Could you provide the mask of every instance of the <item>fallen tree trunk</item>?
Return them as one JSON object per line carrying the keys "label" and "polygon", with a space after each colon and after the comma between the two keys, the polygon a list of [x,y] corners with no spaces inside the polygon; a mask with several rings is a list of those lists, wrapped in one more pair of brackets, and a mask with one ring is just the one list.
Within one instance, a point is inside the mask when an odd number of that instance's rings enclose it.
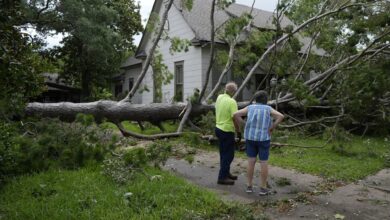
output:
{"label": "fallen tree trunk", "polygon": [[[130,121],[144,121],[157,122],[176,119],[179,119],[180,115],[188,104],[184,103],[172,103],[133,104],[128,102],[121,102],[106,100],[94,101],[96,102],[82,103],[63,102],[55,103],[39,103],[37,102],[29,103],[25,109],[25,114],[28,116],[55,118],[59,118],[65,121],[73,121],[78,113],[93,115],[97,121],[98,120],[106,119],[113,122]],[[214,110],[214,104],[206,104],[194,104],[191,109],[190,118],[198,116]],[[279,109],[287,109],[300,108],[301,106],[297,102],[292,101],[279,105]],[[249,102],[239,102],[238,105],[239,109],[243,108],[249,104]],[[274,99],[269,102],[270,106],[275,106]]]}
{"label": "fallen tree trunk", "polygon": [[[124,121],[132,121],[143,122],[141,121],[158,122],[179,119],[181,114],[187,105],[186,103],[175,103],[171,104],[167,103],[138,104],[134,104],[127,102],[121,102],[106,100],[94,101],[96,102],[82,103],[61,102],[57,103],[39,103],[37,102],[29,103],[25,109],[25,114],[28,116],[32,116],[46,118],[58,118],[64,121],[73,121],[78,113],[93,115],[95,120],[99,121],[103,119],[116,123]],[[201,104],[193,104],[189,117],[191,118],[205,114],[210,111],[214,111],[214,104]],[[279,110],[289,109],[298,109],[303,107],[298,102],[294,101],[287,102],[278,106]],[[238,108],[240,109],[246,107],[250,102],[238,102]],[[274,107],[275,103],[274,100],[271,100],[268,104]]]}
{"label": "fallen tree trunk", "polygon": [[[72,103],[68,102],[52,103],[38,103],[36,102],[28,104],[25,110],[26,116],[32,116],[54,118],[59,118],[65,121],[73,121],[78,113],[93,115],[96,120],[99,121],[103,119],[116,123],[124,121],[144,121],[157,122],[169,120],[178,119],[180,114],[186,106],[186,103],[166,104],[168,103],[138,104],[132,104],[128,102],[120,102],[105,100],[86,103]],[[191,110],[190,117],[198,116],[214,109],[214,105],[206,105],[194,105]]]}

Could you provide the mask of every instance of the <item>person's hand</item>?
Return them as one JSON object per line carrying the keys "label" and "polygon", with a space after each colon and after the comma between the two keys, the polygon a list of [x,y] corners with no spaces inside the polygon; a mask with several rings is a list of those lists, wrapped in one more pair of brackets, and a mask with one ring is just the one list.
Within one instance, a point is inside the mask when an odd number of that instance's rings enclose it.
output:
{"label": "person's hand", "polygon": [[272,126],[270,129],[269,127],[269,131],[268,131],[270,136],[271,136],[274,129]]}
{"label": "person's hand", "polygon": [[238,140],[236,140],[236,143],[240,143],[242,137],[241,132],[237,132],[236,135]]}

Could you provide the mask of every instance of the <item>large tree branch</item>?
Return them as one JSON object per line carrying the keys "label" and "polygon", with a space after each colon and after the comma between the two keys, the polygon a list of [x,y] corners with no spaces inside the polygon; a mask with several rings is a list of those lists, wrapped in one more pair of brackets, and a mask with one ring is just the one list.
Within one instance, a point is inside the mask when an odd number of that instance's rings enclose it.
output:
{"label": "large tree branch", "polygon": [[212,90],[208,95],[205,100],[207,101],[207,100],[211,99],[218,90],[223,80],[223,78],[227,73],[230,69],[232,65],[233,61],[234,52],[235,46],[235,44],[230,44],[229,49],[228,61],[227,62],[216,84]]}
{"label": "large tree branch", "polygon": [[165,11],[163,12],[162,19],[158,32],[155,38],[154,38],[152,46],[149,51],[145,60],[144,64],[143,64],[141,72],[139,76],[134,84],[133,88],[131,90],[124,99],[119,102],[130,102],[135,93],[138,89],[149,68],[151,62],[155,51],[164,29],[164,27],[168,17],[168,13],[172,5],[174,0],[169,0],[169,1],[165,6]]}
{"label": "large tree branch", "polygon": [[[343,66],[348,65],[367,55],[372,54],[377,54],[378,50],[379,49],[374,49],[370,50],[365,50],[358,54],[352,55],[348,57],[345,58],[333,66],[323,72],[317,76],[303,83],[306,85],[311,87],[309,88],[312,90],[316,88],[320,85],[325,82],[326,78],[327,79],[338,70],[343,67]],[[279,100],[278,103],[283,103],[291,101],[294,97],[293,93],[288,93]],[[385,50],[383,49],[390,46],[390,45],[385,46],[387,47],[381,47],[379,50]],[[320,83],[317,82],[322,82]],[[272,100],[271,103],[273,102]]]}
{"label": "large tree branch", "polygon": [[334,14],[351,7],[357,6],[361,6],[362,4],[357,3],[355,4],[344,4],[336,9],[331,11],[320,14],[317,15],[309,19],[302,24],[297,27],[289,34],[285,34],[281,37],[274,43],[267,48],[267,49],[258,60],[254,65],[247,75],[245,79],[236,92],[233,97],[234,98],[235,98],[241,93],[243,89],[249,81],[260,64],[265,58],[273,49],[275,47],[279,44],[285,40],[291,35],[293,35],[313,22],[323,18],[330,15]]}
{"label": "large tree branch", "polygon": [[210,25],[211,23],[210,32],[211,36],[210,49],[210,55],[208,67],[206,72],[205,81],[205,82],[199,96],[198,103],[201,103],[201,101],[204,95],[207,88],[213,64],[214,64],[214,46],[215,42],[214,41],[215,37],[214,22],[214,18],[215,4],[216,0],[213,0],[212,2],[210,16]]}
{"label": "large tree branch", "polygon": [[[228,59],[222,72],[216,84],[212,90],[205,99],[206,101],[212,98],[218,90],[222,82],[224,77],[228,72],[230,70],[233,63],[233,62],[235,47],[237,45],[237,41],[239,40],[240,35],[244,29],[245,30],[248,26],[249,28],[253,19],[249,19],[248,24],[241,29],[233,38],[231,42],[227,41],[229,44],[229,52]],[[254,0],[251,7],[250,14],[252,15],[253,10],[256,0]],[[201,96],[199,100],[200,102],[201,98]]]}
{"label": "large tree branch", "polygon": [[336,120],[340,118],[345,116],[343,113],[342,115],[332,116],[320,118],[321,119],[310,121],[305,121],[293,124],[287,125],[280,125],[281,128],[292,128],[309,124],[314,124],[319,123],[325,121]]}
{"label": "large tree branch", "polygon": [[177,131],[178,132],[182,132],[184,125],[189,117],[190,114],[192,110],[192,105],[191,101],[189,101],[186,107],[186,108],[183,118],[182,118],[178,128]]}

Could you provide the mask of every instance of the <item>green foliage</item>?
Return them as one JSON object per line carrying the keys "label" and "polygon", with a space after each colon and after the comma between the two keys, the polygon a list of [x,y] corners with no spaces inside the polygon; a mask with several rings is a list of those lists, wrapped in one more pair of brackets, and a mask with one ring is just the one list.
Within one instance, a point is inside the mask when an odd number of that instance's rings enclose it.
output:
{"label": "green foliage", "polygon": [[193,0],[182,0],[182,4],[186,10],[187,9],[189,11],[191,11],[193,6]]}
{"label": "green foliage", "polygon": [[299,61],[299,56],[297,56],[297,55],[300,50],[302,45],[297,38],[293,37],[290,37],[284,47],[279,50],[274,51],[270,57],[272,65],[273,66],[268,68],[274,71],[278,77],[286,77],[290,75],[294,75],[297,73],[301,63]]}
{"label": "green foliage", "polygon": [[134,148],[126,149],[118,153],[116,153],[111,156],[106,158],[103,162],[104,174],[112,178],[116,183],[120,184],[124,184],[134,179],[138,173],[143,173],[146,168],[150,165],[153,165],[154,167],[158,167],[166,161],[170,155],[172,151],[172,147],[169,143],[157,141],[148,145],[144,148],[138,147]]}
{"label": "green foliage", "polygon": [[155,167],[159,167],[161,163],[162,164],[165,164],[166,161],[170,155],[170,154],[172,151],[172,147],[168,141],[168,143],[164,141],[156,141],[151,144],[147,146],[145,151],[146,151],[147,158],[150,164],[152,162]]}
{"label": "green foliage", "polygon": [[229,19],[224,26],[217,34],[229,44],[233,43],[238,37],[242,31],[244,27],[248,25],[249,21],[252,19],[250,14],[245,13],[239,17],[235,18]]}
{"label": "green foliage", "polygon": [[[384,156],[384,167],[389,168],[390,168],[390,147],[389,148],[385,155]],[[387,145],[390,146],[389,144]]]}
{"label": "green foliage", "polygon": [[296,80],[292,77],[293,78],[288,78],[287,83],[290,90],[294,95],[296,98],[304,107],[317,104],[319,103],[319,101],[314,95],[310,95],[309,91],[310,91],[308,86],[306,86],[302,80]]}
{"label": "green foliage", "polygon": [[108,85],[107,79],[111,76],[119,71],[119,66],[125,55],[135,49],[132,39],[134,35],[142,31],[141,18],[139,11],[140,7],[135,1],[121,0],[116,1],[106,0],[89,0],[85,1],[75,0],[68,0],[64,1],[60,1],[42,12],[37,16],[39,9],[36,4],[40,3],[33,1],[29,6],[31,16],[38,19],[32,19],[33,23],[38,31],[44,34],[51,32],[62,33],[66,34],[62,41],[63,46],[52,49],[52,53],[55,59],[61,59],[63,63],[61,74],[69,81],[76,82],[82,89],[83,96],[84,100],[101,97],[91,97],[92,87],[99,87],[106,88]]}
{"label": "green foliage", "polygon": [[182,137],[185,143],[189,146],[195,148],[199,148],[200,145],[204,144],[202,139],[200,137],[198,133],[186,133],[182,135]]}
{"label": "green foliage", "polygon": [[169,49],[170,54],[173,55],[174,53],[183,52],[181,51],[188,52],[189,48],[190,45],[191,47],[191,41],[187,39],[182,39],[178,37],[172,37],[174,38],[170,38],[171,44],[170,48]]}
{"label": "green foliage", "polygon": [[213,112],[211,111],[210,111],[206,114],[202,115],[200,120],[199,123],[199,124],[202,128],[202,132],[205,134],[212,134],[214,133],[215,125],[215,116]]}
{"label": "green foliage", "polygon": [[91,95],[92,99],[95,100],[109,100],[113,98],[113,95],[110,90],[106,88],[93,86],[92,88]]}
{"label": "green foliage", "polygon": [[339,126],[332,126],[334,127],[330,127],[326,128],[322,136],[324,140],[330,140],[333,142],[339,142],[346,143],[350,141],[352,137],[352,135],[347,131],[343,128]]}
{"label": "green foliage", "polygon": [[76,116],[75,122],[81,123],[84,126],[91,126],[94,122],[95,121],[93,115],[89,115],[80,113],[79,112]]}
{"label": "green foliage", "polygon": [[28,34],[22,33],[20,27],[25,19],[23,4],[19,1],[1,1],[0,4],[0,81],[1,88],[0,95],[0,117],[7,117],[14,114],[19,113],[23,110],[26,102],[40,94],[44,89],[43,78],[40,74],[45,71],[50,71],[51,66],[48,61],[40,56],[38,49],[41,45],[37,39],[31,38]]}
{"label": "green foliage", "polygon": [[[390,5],[384,1],[373,1],[363,0],[357,2],[361,5],[348,8],[316,21],[304,28],[302,34],[308,37],[315,39],[314,43],[317,48],[322,48],[331,56],[319,57],[311,53],[302,72],[307,73],[313,71],[318,73],[328,69],[346,57],[356,55],[372,43],[378,48],[388,43],[389,39],[386,26],[389,22],[388,12]],[[389,132],[388,106],[384,105],[380,100],[386,99],[386,94],[390,94],[387,77],[389,68],[388,55],[378,55],[370,61],[363,59],[357,61],[351,65],[340,70],[329,77],[325,83],[314,91],[314,96],[321,97],[327,88],[331,88],[324,98],[336,106],[342,103],[345,115],[352,116],[343,122],[345,127],[356,127],[355,132],[363,133],[364,131],[385,134]],[[287,16],[299,25],[319,13],[321,9],[325,12],[335,9],[341,5],[341,1],[298,0],[300,1],[285,1],[285,5],[290,5],[287,9]],[[298,71],[293,64],[290,68],[282,66],[282,70],[288,68],[286,72],[293,73]],[[385,36],[373,43],[373,39],[381,35]],[[302,91],[301,96],[308,92]],[[367,124],[374,125],[367,128]]]}
{"label": "green foliage", "polygon": [[241,46],[236,49],[236,56],[240,58],[233,63],[232,69],[235,76],[245,76],[247,73],[247,67],[254,64],[257,60],[265,51],[266,47],[272,39],[274,33],[271,31],[262,31],[254,29],[251,32],[245,44]]}
{"label": "green foliage", "polygon": [[216,5],[221,9],[223,9],[229,6],[230,4],[235,3],[235,0],[216,0]]}
{"label": "green foliage", "polygon": [[168,68],[164,63],[162,54],[158,51],[156,51],[153,55],[153,59],[151,65],[153,69],[153,83],[154,91],[153,89],[154,94],[154,98],[153,102],[158,103],[158,102],[162,102],[162,85],[166,85],[170,83],[173,78],[173,74],[170,72]]}
{"label": "green foliage", "polygon": [[390,123],[390,107],[381,100],[387,100],[390,96],[390,82],[387,77],[390,73],[390,61],[385,59],[380,62],[371,62],[366,64],[358,65],[343,73],[346,73],[341,76],[342,80],[336,78],[333,82],[337,87],[332,94],[332,102],[341,102],[351,117],[351,121],[357,122],[363,125],[368,123],[375,124],[369,128],[368,132],[375,132],[375,134],[388,134]]}
{"label": "green foliage", "polygon": [[11,177],[26,173],[44,171],[50,168],[61,167],[59,168],[73,169],[87,165],[97,163],[102,161],[106,153],[115,147],[116,139],[113,139],[110,131],[99,129],[91,125],[92,117],[79,115],[77,119],[81,122],[70,123],[64,123],[57,120],[45,120],[33,122],[28,122],[34,125],[34,130],[38,133],[25,132],[25,122],[24,125],[6,124],[0,127],[0,136],[2,139],[0,143],[0,183]]}

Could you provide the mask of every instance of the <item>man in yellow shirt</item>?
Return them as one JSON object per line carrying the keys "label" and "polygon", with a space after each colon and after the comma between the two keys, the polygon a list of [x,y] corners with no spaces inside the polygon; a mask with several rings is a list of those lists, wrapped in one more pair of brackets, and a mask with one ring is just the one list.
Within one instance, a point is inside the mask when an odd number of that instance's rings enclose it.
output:
{"label": "man in yellow shirt", "polygon": [[233,120],[233,114],[238,111],[237,103],[232,97],[237,90],[237,86],[235,82],[231,82],[225,85],[225,93],[218,96],[215,106],[216,114],[216,124],[215,133],[219,140],[220,162],[220,168],[218,178],[218,184],[229,185],[233,185],[235,180],[237,179],[237,176],[233,176],[230,172],[230,165],[234,158],[234,154],[235,132],[235,130],[240,138],[239,126]]}

